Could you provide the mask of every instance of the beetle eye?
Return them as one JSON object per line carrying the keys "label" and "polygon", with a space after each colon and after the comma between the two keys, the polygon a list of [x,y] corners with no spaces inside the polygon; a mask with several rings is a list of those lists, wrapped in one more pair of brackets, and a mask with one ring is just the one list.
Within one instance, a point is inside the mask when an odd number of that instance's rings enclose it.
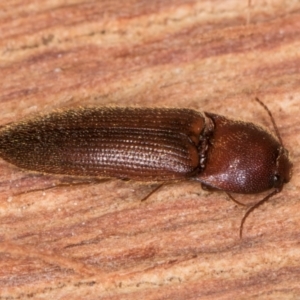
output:
{"label": "beetle eye", "polygon": [[273,181],[274,187],[279,187],[281,184],[281,179],[280,175],[276,174],[275,174],[273,178]]}

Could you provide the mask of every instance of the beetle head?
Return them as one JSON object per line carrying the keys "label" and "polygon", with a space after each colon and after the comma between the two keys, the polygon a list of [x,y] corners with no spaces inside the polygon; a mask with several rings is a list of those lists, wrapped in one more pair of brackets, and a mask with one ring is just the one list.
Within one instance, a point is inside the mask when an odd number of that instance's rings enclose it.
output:
{"label": "beetle head", "polygon": [[203,184],[222,191],[247,194],[248,193],[258,193],[273,188],[281,190],[283,184],[289,181],[291,177],[292,164],[289,158],[288,152],[274,136],[270,132],[263,128],[252,123],[233,120],[214,114],[206,113],[206,116],[212,119],[215,127],[212,136],[209,141],[209,148],[207,152],[207,159],[205,168],[197,177]]}

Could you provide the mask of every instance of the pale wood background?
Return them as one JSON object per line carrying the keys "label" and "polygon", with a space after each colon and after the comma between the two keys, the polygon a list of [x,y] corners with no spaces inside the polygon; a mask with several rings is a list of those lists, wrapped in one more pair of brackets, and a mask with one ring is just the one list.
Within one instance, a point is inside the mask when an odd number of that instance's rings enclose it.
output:
{"label": "pale wood background", "polygon": [[[0,3],[0,103],[1,125],[41,112],[47,112],[58,108],[85,105],[99,105],[185,107],[213,112],[257,122],[269,127],[271,122],[265,112],[252,100],[256,95],[267,104],[276,119],[286,147],[290,150],[294,165],[294,176],[281,193],[255,211],[246,221],[243,240],[238,239],[238,229],[245,209],[229,202],[224,194],[203,192],[197,182],[183,182],[167,185],[144,202],[139,201],[155,186],[150,183],[125,182],[113,180],[101,184],[71,185],[72,178],[44,175],[23,171],[0,160],[0,299],[248,299],[300,299],[300,203],[299,199],[300,99],[300,1],[284,0],[257,1],[225,0],[204,1],[182,0],[123,1],[51,0],[11,0]],[[258,201],[262,195],[252,197],[238,196],[239,201]]]}

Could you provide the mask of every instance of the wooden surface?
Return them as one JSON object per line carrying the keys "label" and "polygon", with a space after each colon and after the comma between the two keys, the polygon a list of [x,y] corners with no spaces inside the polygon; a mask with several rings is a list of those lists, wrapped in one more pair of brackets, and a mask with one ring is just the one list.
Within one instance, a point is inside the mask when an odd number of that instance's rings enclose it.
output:
{"label": "wooden surface", "polygon": [[[202,111],[209,111],[270,126],[270,121],[266,113],[253,99],[256,95],[270,108],[277,122],[285,145],[289,150],[294,163],[293,178],[280,194],[253,212],[246,221],[243,240],[238,239],[238,230],[245,208],[237,206],[223,194],[203,191],[197,182],[182,182],[166,185],[144,202],[139,201],[156,186],[151,183],[125,182],[113,180],[98,184],[92,183],[83,185],[71,178],[37,174],[21,170],[0,160],[0,299],[248,299],[300,299],[300,203],[299,199],[300,97],[300,1],[252,1],[249,7],[247,1],[234,0],[194,1],[183,0],[125,1],[106,0],[98,1],[58,1],[14,0],[0,3],[0,103],[1,125],[41,112],[48,112],[58,108],[91,105],[149,106],[154,107],[187,107]],[[239,195],[237,199],[246,203],[255,202],[263,195],[248,196]]]}

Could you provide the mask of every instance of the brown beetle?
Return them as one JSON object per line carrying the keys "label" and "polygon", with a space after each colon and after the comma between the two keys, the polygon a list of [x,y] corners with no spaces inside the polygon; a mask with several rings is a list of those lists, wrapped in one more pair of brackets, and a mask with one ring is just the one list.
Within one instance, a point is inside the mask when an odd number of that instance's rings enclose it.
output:
{"label": "brown beetle", "polygon": [[270,194],[248,210],[242,220],[240,231],[241,236],[244,221],[252,210],[280,191],[285,183],[290,181],[292,166],[287,150],[283,147],[280,137],[276,138],[263,128],[252,123],[234,120],[218,115],[206,112],[202,113],[187,109],[163,108],[111,108],[96,107],[65,110],[53,113],[5,126],[0,129],[0,156],[5,160],[21,168],[46,173],[96,177],[111,177],[144,181],[166,181],[187,179],[199,181],[206,188],[219,190],[228,193],[238,193],[249,194],[274,189]]}

